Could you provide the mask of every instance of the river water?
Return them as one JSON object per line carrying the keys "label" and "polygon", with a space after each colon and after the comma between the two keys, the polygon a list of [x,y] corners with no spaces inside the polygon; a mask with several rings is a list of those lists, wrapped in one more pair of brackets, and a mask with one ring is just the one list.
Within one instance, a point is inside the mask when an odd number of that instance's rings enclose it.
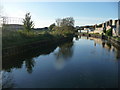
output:
{"label": "river water", "polygon": [[47,49],[47,48],[41,51],[37,50],[36,52],[27,52],[24,54],[18,55],[13,57],[7,57],[3,59],[3,67],[2,71],[3,77],[3,88],[117,88],[119,84],[118,85],[119,77],[118,71],[120,60],[120,49],[117,48],[113,46],[109,43],[107,41],[96,38],[89,37],[85,37],[77,36],[79,37],[74,37],[73,40],[68,41],[56,46],[52,46],[52,47]]}

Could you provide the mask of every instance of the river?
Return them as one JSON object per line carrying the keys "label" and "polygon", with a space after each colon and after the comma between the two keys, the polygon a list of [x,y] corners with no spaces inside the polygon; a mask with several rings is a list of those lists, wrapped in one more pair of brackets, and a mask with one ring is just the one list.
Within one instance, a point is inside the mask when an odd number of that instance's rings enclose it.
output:
{"label": "river", "polygon": [[2,71],[3,77],[3,88],[117,88],[118,86],[118,81],[119,77],[118,70],[120,62],[120,49],[117,48],[112,45],[108,42],[104,40],[97,38],[79,36],[78,37],[74,37],[73,40],[68,41],[56,46],[53,46],[49,48],[47,48],[41,51],[38,50],[34,52],[27,52],[23,54],[18,55],[4,58],[3,61],[3,67],[1,73]]}

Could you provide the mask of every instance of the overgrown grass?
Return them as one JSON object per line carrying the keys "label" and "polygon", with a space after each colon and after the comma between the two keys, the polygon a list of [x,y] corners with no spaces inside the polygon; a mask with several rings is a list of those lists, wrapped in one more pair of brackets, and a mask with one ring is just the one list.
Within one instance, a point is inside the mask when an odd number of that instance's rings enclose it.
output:
{"label": "overgrown grass", "polygon": [[89,34],[94,35],[101,36],[101,34],[97,33],[91,33]]}
{"label": "overgrown grass", "polygon": [[118,37],[114,36],[113,38],[119,41],[120,41],[120,37]]}
{"label": "overgrown grass", "polygon": [[68,36],[70,34],[71,34],[68,30],[68,32],[52,31],[28,31],[30,32],[23,30],[13,31],[3,30],[2,33],[2,40],[3,48],[15,46],[26,44],[38,41],[43,41],[54,40],[52,41],[57,40],[61,39],[60,38]]}

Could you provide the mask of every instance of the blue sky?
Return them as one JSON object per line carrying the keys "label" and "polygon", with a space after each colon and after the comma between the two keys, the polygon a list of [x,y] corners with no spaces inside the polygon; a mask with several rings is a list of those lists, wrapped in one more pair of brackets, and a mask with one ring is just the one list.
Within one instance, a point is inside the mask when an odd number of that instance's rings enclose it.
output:
{"label": "blue sky", "polygon": [[56,21],[55,20],[55,19],[60,18],[69,17],[69,16],[74,18],[75,20],[75,26],[89,25],[98,24],[110,19],[117,19],[118,15],[118,3],[116,2],[7,2],[2,4],[3,6],[4,15],[10,17],[17,17],[24,18],[24,16],[26,12],[30,12],[32,16],[32,18],[35,23],[35,27],[44,27],[48,26]]}

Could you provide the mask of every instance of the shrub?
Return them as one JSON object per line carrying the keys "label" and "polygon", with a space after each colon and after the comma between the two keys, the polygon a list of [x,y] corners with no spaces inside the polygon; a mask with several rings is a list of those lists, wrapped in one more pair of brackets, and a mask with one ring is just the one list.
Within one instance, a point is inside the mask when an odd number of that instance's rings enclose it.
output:
{"label": "shrub", "polygon": [[106,35],[108,36],[112,36],[112,29],[110,29],[106,31]]}

